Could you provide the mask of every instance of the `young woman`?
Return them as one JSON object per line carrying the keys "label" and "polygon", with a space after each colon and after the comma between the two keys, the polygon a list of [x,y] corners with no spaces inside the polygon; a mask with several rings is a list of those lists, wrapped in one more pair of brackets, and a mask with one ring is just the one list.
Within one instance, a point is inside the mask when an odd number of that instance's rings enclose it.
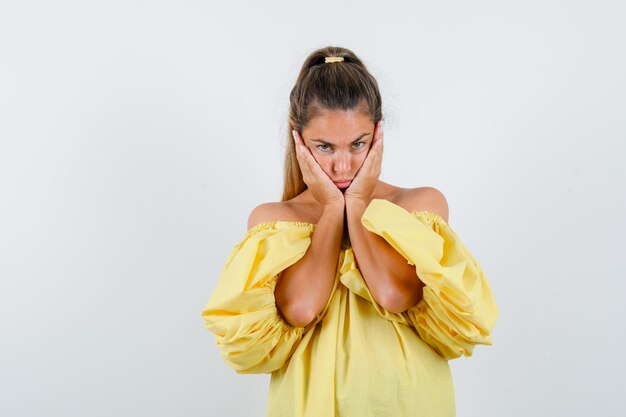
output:
{"label": "young woman", "polygon": [[484,271],[448,224],[448,207],[444,195],[434,187],[400,188],[379,180],[383,149],[381,98],[376,81],[352,50],[329,46],[308,55],[290,96],[290,138],[285,161],[285,183],[282,201],[262,204],[250,213],[245,237],[230,253],[213,292],[202,314],[205,326],[214,333],[224,361],[239,373],[272,373],[266,412],[269,417],[455,416],[454,388],[447,360],[471,355],[475,344],[492,345],[491,331],[499,313]]}

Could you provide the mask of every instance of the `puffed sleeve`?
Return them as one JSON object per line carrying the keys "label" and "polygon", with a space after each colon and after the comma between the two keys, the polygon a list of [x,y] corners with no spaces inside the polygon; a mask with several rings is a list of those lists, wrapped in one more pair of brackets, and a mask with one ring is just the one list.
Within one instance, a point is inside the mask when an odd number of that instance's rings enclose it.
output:
{"label": "puffed sleeve", "polygon": [[269,373],[282,367],[290,357],[301,338],[306,327],[295,327],[284,320],[277,309],[275,302],[274,289],[282,271],[297,262],[305,253],[310,244],[314,224],[301,222],[268,222],[259,224],[248,230],[244,239],[232,249],[218,278],[218,282],[202,313],[205,327],[215,335],[216,343],[225,362],[239,373]]}
{"label": "puffed sleeve", "polygon": [[415,266],[417,275],[424,284],[423,297],[416,305],[402,313],[410,325],[416,329],[421,339],[431,346],[439,355],[448,360],[462,356],[471,356],[476,344],[492,345],[491,333],[499,313],[490,285],[481,267],[447,222],[438,214],[426,211],[411,213],[387,200],[373,199],[360,219],[366,229],[382,237],[411,264]]}

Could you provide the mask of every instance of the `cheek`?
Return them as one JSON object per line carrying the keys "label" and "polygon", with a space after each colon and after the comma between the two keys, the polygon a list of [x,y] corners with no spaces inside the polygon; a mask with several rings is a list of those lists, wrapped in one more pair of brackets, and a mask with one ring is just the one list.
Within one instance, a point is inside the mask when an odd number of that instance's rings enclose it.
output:
{"label": "cheek", "polygon": [[313,154],[314,158],[320,166],[324,172],[328,174],[330,172],[331,168],[332,162],[330,158],[322,155],[319,155]]}
{"label": "cheek", "polygon": [[354,164],[358,170],[363,164],[366,158],[367,154],[366,152],[363,152],[361,153],[355,157],[354,162]]}

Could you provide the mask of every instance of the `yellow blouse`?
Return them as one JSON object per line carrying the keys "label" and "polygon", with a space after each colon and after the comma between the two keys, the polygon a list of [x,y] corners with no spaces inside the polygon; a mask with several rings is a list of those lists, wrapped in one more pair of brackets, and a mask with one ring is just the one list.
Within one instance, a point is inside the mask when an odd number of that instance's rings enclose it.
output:
{"label": "yellow blouse", "polygon": [[275,306],[274,289],[282,271],[303,257],[310,243],[315,224],[295,221],[275,221],[261,223],[248,230],[243,240],[232,249],[202,315],[205,327],[213,332],[224,361],[239,373],[272,373],[266,411],[268,417],[284,417],[455,416],[454,390],[448,360],[471,355],[475,344],[492,345],[491,331],[499,314],[491,288],[480,266],[449,225],[441,216],[428,211],[410,212],[386,200],[373,199],[360,219],[366,229],[381,236],[412,265],[425,285],[423,299],[410,309],[398,314],[387,311],[375,301],[356,265],[352,248],[342,246],[333,289],[326,305],[314,321],[305,327],[294,327],[284,320]]}

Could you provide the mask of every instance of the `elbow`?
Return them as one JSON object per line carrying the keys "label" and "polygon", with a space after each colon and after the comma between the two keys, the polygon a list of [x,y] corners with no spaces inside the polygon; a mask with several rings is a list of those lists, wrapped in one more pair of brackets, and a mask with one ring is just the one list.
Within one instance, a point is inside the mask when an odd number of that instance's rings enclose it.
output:
{"label": "elbow", "polygon": [[379,304],[386,310],[391,313],[400,314],[417,304],[421,299],[423,295],[422,288],[418,286],[412,286],[414,287],[404,289],[396,288],[389,288],[379,299]]}
{"label": "elbow", "polygon": [[379,304],[387,311],[395,314],[399,314],[405,311],[409,307],[405,307],[406,303],[405,303],[401,293],[397,291],[390,291],[380,298]]}
{"label": "elbow", "polygon": [[289,305],[282,309],[277,307],[278,312],[286,322],[290,325],[294,327],[305,327],[309,324],[315,319],[317,315],[313,309],[307,308],[301,304],[299,305]]}

